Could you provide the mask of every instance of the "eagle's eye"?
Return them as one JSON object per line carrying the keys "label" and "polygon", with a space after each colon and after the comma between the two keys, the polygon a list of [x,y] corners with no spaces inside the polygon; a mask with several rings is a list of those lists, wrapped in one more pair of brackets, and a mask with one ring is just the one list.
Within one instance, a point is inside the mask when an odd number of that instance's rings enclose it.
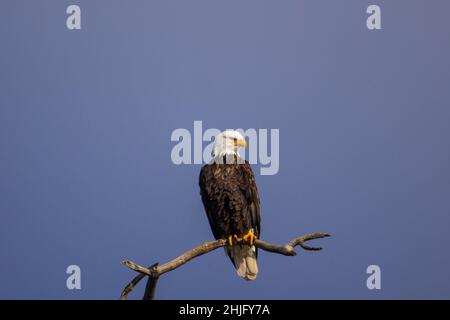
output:
{"label": "eagle's eye", "polygon": [[236,146],[237,143],[237,138],[233,138],[233,141]]}

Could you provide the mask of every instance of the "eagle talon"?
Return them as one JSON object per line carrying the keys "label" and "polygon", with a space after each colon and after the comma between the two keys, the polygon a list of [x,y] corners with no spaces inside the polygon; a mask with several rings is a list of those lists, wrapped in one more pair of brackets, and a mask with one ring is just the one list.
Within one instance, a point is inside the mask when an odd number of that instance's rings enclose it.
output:
{"label": "eagle talon", "polygon": [[233,240],[234,238],[236,245],[239,241],[239,239],[237,235],[235,234],[233,235],[229,235],[228,238],[228,244],[231,246],[233,246]]}
{"label": "eagle talon", "polygon": [[251,247],[252,245],[253,247],[254,242],[257,238],[253,232],[252,230],[249,230],[247,234],[243,236],[243,240],[248,241]]}

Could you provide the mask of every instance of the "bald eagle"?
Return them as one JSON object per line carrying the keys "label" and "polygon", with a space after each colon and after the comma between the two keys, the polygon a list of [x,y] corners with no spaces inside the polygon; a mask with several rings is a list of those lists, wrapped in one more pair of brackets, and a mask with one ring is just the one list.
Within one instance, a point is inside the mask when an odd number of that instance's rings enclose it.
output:
{"label": "bald eagle", "polygon": [[[201,169],[199,180],[201,197],[213,235],[217,239],[227,239],[225,251],[236,269],[238,275],[246,280],[255,280],[258,272],[257,259],[257,249],[253,244],[255,239],[260,237],[260,201],[254,175],[249,163],[241,158],[238,152],[239,147],[246,147],[246,141],[239,132],[228,130],[217,135],[213,147],[213,160]],[[245,240],[238,243],[237,239]]]}

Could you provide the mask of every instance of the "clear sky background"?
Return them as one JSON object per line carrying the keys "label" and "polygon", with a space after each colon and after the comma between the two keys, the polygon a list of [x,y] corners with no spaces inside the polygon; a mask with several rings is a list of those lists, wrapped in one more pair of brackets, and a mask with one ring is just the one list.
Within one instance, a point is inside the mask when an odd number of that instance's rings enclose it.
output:
{"label": "clear sky background", "polygon": [[[424,298],[450,298],[450,256],[448,232],[450,225],[450,33],[448,0],[420,1],[318,1],[204,0],[174,1],[33,1],[1,0],[0,13],[0,298],[116,299],[134,274],[119,263],[126,258],[144,265],[166,261],[212,237],[200,199],[198,185],[199,165],[174,166],[170,159],[172,131],[177,128],[193,129],[193,120],[202,120],[205,128],[280,128],[280,171],[276,176],[256,176],[261,198],[262,238],[280,244],[304,233],[328,231],[334,236],[314,243],[325,248],[320,252],[300,252],[295,258],[260,252],[258,279],[250,284],[239,278],[221,249],[195,260],[160,279],[157,298],[193,299]],[[66,7],[72,3],[82,6],[82,31],[66,30]],[[367,5],[378,4],[382,10],[382,31],[370,31],[365,27]],[[66,287],[66,266],[77,263],[82,269],[82,290],[69,291]],[[382,267],[382,290],[366,289],[366,267],[374,263]],[[143,283],[129,298],[141,298]]]}

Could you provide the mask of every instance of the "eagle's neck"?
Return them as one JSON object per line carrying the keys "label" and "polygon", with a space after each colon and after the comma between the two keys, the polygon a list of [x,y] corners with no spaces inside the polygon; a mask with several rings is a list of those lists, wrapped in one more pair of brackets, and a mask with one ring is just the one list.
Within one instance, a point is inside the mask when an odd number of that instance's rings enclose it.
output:
{"label": "eagle's neck", "polygon": [[229,153],[216,156],[211,161],[217,164],[241,164],[245,163],[245,160],[241,158],[237,152],[235,153]]}

